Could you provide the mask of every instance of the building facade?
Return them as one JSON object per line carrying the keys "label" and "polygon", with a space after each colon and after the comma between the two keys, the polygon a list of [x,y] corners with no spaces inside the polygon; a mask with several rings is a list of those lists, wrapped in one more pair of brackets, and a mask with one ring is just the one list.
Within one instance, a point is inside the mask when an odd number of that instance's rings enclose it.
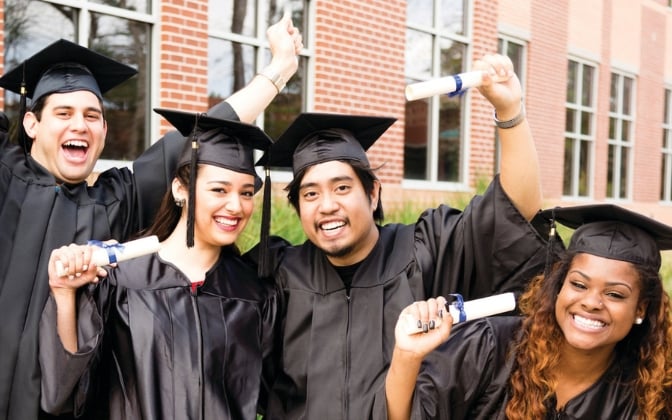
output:
{"label": "building facade", "polygon": [[[527,113],[535,138],[542,170],[543,192],[547,206],[610,201],[636,210],[672,224],[672,0],[367,0],[0,0],[3,29],[0,50],[5,71],[60,37],[71,40],[137,67],[139,75],[106,95],[106,110],[110,128],[105,153],[98,169],[128,163],[170,126],[151,110],[157,107],[202,112],[248,82],[270,59],[265,30],[288,10],[305,37],[299,71],[257,122],[274,138],[302,111],[392,116],[398,120],[368,152],[383,182],[386,206],[408,202],[431,205],[450,200],[455,193],[471,192],[498,171],[498,148],[491,107],[475,90],[456,96],[443,95],[416,101],[405,101],[405,85],[469,70],[473,60],[486,53],[501,52],[511,56],[524,87]],[[7,92],[0,98],[2,109],[16,121],[18,97]],[[273,180],[288,181],[289,174],[278,171]]]}

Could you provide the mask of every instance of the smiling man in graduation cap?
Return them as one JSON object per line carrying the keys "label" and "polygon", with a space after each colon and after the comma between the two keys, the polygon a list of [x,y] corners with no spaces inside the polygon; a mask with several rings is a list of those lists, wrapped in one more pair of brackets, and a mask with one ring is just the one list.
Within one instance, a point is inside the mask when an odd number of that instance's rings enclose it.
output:
{"label": "smiling man in graduation cap", "polygon": [[[101,173],[94,185],[88,186],[85,180],[91,173],[104,145],[106,131],[102,95],[135,73],[134,69],[68,41],[60,40],[46,47],[0,78],[0,86],[32,99],[22,123],[27,136],[23,147],[10,143],[5,135],[0,139],[0,294],[0,342],[3,346],[0,356],[0,419],[33,419],[38,417],[40,380],[36,354],[39,316],[49,291],[46,280],[48,256],[51,250],[66,244],[113,238],[122,242],[139,230],[149,226],[174,173],[177,160],[186,139],[176,131],[170,132],[146,151],[134,162],[132,171],[127,168],[114,168]],[[251,123],[280,91],[266,76],[259,76],[225,101],[209,110],[209,115],[223,119],[239,119]],[[288,79],[297,69],[297,51],[302,47],[300,34],[286,17],[268,29],[269,40],[273,57],[268,67],[271,71]]]}
{"label": "smiling man in graduation cap", "polygon": [[[378,398],[388,406],[374,417],[394,420],[412,418],[479,419],[672,419],[672,313],[659,271],[661,266],[660,251],[672,249],[672,227],[611,203],[546,209],[542,214],[554,231],[556,222],[574,229],[568,247],[549,271],[534,281],[521,299],[522,316],[494,317],[464,324],[451,330],[450,323],[443,323],[439,329],[415,337],[397,333],[395,354],[387,379],[387,396]],[[428,301],[425,314],[437,312],[434,302]]]}
{"label": "smiling man in graduation cap", "polygon": [[264,167],[291,167],[294,177],[287,187],[289,201],[297,211],[308,240],[303,245],[285,248],[283,255],[271,255],[272,271],[283,290],[286,303],[283,331],[283,369],[272,396],[269,418],[352,419],[365,417],[370,412],[374,391],[383,385],[383,379],[391,358],[395,324],[400,311],[411,302],[430,296],[460,292],[466,300],[512,290],[521,290],[530,278],[542,271],[545,258],[545,242],[529,222],[541,207],[537,160],[533,140],[521,105],[521,86],[507,57],[487,56],[475,64],[475,68],[511,76],[506,82],[494,84],[488,72],[480,91],[495,108],[499,121],[502,146],[502,170],[484,195],[475,197],[463,212],[444,205],[425,211],[414,225],[382,225],[381,183],[365,152],[394,122],[394,118],[310,113],[300,115],[258,163]]}

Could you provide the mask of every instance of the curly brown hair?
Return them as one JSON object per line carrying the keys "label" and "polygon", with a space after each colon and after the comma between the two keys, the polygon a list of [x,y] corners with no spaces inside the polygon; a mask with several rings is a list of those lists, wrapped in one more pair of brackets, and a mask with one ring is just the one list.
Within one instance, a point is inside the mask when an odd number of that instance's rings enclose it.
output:
{"label": "curly brown hair", "polygon": [[[510,398],[506,407],[507,419],[545,418],[546,414],[545,402],[554,395],[557,383],[553,373],[560,361],[559,349],[564,337],[555,319],[555,302],[576,253],[567,252],[546,279],[542,276],[536,277],[520,300],[520,308],[525,316],[521,329],[520,340],[511,348],[515,355],[514,366],[509,380]],[[636,376],[633,383],[640,419],[672,419],[672,322],[669,296],[663,289],[661,278],[657,270],[648,266],[633,264],[640,278],[640,301],[647,303],[645,320],[640,326],[631,329],[630,333],[617,345],[615,363],[636,367]]]}

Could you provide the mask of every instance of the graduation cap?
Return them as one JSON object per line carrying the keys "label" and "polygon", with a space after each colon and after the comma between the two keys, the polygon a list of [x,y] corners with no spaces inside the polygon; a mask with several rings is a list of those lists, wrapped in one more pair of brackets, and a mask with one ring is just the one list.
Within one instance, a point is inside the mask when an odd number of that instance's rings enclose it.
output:
{"label": "graduation cap", "polygon": [[594,204],[570,207],[558,207],[542,211],[542,215],[552,221],[556,221],[570,228],[576,229],[571,238],[568,250],[586,253],[606,258],[651,266],[659,270],[661,265],[660,251],[672,249],[672,227],[640,214],[612,204]]}
{"label": "graduation cap", "polygon": [[[64,93],[85,90],[90,91],[102,100],[102,94],[136,74],[136,70],[131,67],[72,42],[61,39],[41,50],[10,71],[0,77],[0,86],[20,95],[20,120],[22,120],[26,110],[26,98],[30,98],[34,102],[46,95],[54,93]],[[27,153],[30,149],[29,139],[20,139]]]}
{"label": "graduation cap", "polygon": [[183,136],[188,137],[188,141],[180,155],[177,166],[179,168],[186,165],[190,165],[190,174],[187,228],[187,246],[192,247],[194,243],[195,188],[197,172],[196,168],[198,163],[212,165],[238,172],[253,175],[255,180],[255,192],[261,188],[262,181],[258,176],[255,169],[254,150],[266,151],[273,141],[257,126],[236,121],[215,118],[202,114],[157,108],[153,110],[167,119]]}
{"label": "graduation cap", "polygon": [[311,113],[302,113],[291,124],[259,161],[258,165],[269,167],[291,167],[295,175],[306,167],[316,164],[334,160],[353,160],[369,164],[365,151],[397,120],[395,118],[337,114]]}

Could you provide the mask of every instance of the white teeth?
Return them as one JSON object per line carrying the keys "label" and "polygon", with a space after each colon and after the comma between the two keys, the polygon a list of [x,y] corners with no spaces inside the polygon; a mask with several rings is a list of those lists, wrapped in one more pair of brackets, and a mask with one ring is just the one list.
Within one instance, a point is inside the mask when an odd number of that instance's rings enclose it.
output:
{"label": "white teeth", "polygon": [[576,323],[582,326],[589,328],[597,329],[602,328],[606,325],[605,323],[597,320],[593,320],[582,317],[578,315],[574,315],[574,319]]}
{"label": "white teeth", "polygon": [[216,223],[231,226],[235,226],[237,223],[237,219],[232,219],[220,217],[216,217],[215,219]]}
{"label": "white teeth", "polygon": [[324,224],[323,223],[320,227],[324,230],[331,230],[336,229],[345,225],[345,223],[343,222],[329,222]]}
{"label": "white teeth", "polygon": [[65,146],[74,147],[88,147],[88,145],[87,143],[83,141],[72,140],[65,143]]}

